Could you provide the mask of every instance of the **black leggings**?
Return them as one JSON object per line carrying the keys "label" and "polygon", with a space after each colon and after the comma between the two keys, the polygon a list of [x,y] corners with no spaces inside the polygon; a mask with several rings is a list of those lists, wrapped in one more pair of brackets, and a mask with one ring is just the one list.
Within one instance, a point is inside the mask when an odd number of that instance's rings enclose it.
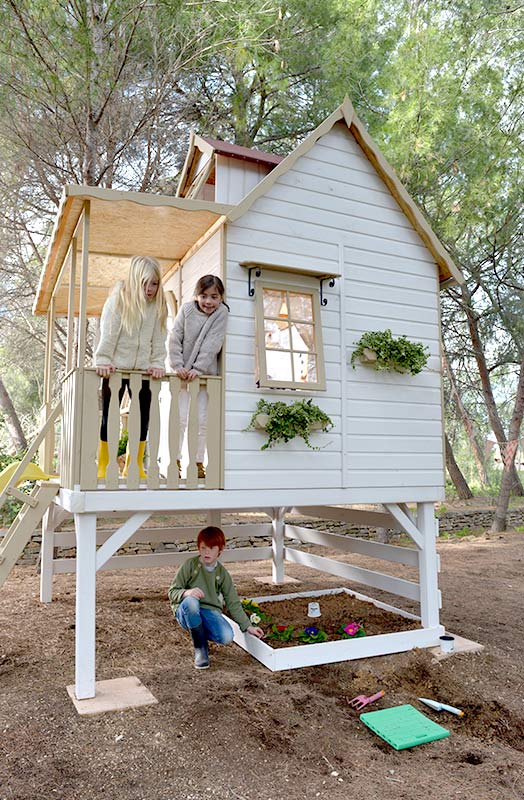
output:
{"label": "black leggings", "polygon": [[[140,419],[141,419],[140,432],[140,441],[146,441],[150,415],[151,395],[151,391],[149,387],[149,380],[143,380],[141,389],[139,393]],[[108,378],[104,378],[102,382],[102,418],[100,432],[100,440],[107,443],[107,432],[108,414],[111,395]],[[127,387],[130,397],[132,397],[129,385],[129,379],[122,379],[121,387],[119,391],[119,407],[125,390]]]}

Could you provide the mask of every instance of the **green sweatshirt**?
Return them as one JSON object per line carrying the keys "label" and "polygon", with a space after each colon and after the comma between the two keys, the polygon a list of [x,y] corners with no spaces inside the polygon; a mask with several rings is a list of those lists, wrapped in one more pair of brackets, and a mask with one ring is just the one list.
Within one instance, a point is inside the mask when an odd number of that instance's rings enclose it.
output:
{"label": "green sweatshirt", "polygon": [[242,606],[230,575],[226,568],[218,561],[214,570],[210,572],[204,568],[199,556],[196,556],[185,561],[180,567],[168,591],[168,595],[172,610],[174,614],[182,601],[186,590],[198,587],[205,593],[200,602],[203,607],[222,612],[225,604],[231,617],[239,626],[244,633],[251,623]]}

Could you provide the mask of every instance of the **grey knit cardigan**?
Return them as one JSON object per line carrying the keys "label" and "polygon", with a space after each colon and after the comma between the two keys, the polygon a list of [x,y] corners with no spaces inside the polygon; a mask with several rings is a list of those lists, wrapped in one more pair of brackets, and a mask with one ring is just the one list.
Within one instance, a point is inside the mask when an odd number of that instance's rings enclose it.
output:
{"label": "grey knit cardigan", "polygon": [[180,368],[193,369],[200,374],[211,375],[218,375],[218,355],[223,346],[229,313],[226,305],[222,302],[213,314],[208,315],[200,310],[196,301],[191,301],[182,305],[176,317],[173,328],[169,336],[168,351],[170,367],[174,371]]}

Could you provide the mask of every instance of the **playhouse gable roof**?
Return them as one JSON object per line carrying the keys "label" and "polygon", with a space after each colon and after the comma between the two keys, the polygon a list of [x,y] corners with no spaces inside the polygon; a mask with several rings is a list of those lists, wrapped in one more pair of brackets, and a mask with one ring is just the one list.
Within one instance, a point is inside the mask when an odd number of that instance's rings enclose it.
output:
{"label": "playhouse gable roof", "polygon": [[318,140],[325,135],[339,122],[345,122],[349,131],[427,248],[438,266],[440,287],[444,288],[449,284],[464,282],[463,275],[450,256],[415,203],[355,112],[350,100],[346,97],[343,103],[266,176],[246,195],[244,199],[229,212],[228,219],[234,221],[244,215],[258,198],[262,197],[279,178],[291,169],[298,159],[309,152]]}

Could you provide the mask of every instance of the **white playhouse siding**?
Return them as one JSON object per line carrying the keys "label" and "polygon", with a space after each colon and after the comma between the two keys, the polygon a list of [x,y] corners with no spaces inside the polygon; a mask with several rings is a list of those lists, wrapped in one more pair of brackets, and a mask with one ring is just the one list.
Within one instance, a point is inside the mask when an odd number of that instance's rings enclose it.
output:
{"label": "white playhouse siding", "polygon": [[[258,198],[243,216],[227,227],[227,294],[232,309],[227,349],[225,488],[348,488],[347,503],[438,500],[443,494],[442,412],[439,365],[438,272],[431,255],[343,123],[339,123]],[[261,262],[342,275],[332,289],[323,283],[328,304],[321,310],[327,385],[327,391],[308,394],[331,416],[336,426],[331,433],[313,435],[321,451],[309,451],[300,439],[261,453],[262,432],[243,433],[259,398],[295,400],[302,392],[259,391],[255,386],[254,302],[247,294],[247,270],[238,264],[243,261]],[[404,335],[428,345],[432,354],[427,368],[418,376],[378,372],[359,365],[355,371],[348,365],[354,343],[365,330],[382,330],[389,327],[395,335]],[[295,276],[280,272],[280,278],[291,284]]]}

